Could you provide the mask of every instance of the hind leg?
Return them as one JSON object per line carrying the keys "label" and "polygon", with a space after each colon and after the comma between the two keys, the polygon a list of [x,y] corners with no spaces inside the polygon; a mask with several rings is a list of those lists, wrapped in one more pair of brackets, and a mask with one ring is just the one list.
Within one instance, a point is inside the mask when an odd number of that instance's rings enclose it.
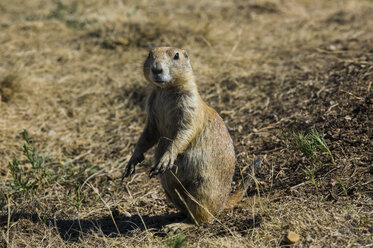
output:
{"label": "hind leg", "polygon": [[[206,222],[207,222],[213,218],[213,214],[206,206],[200,205],[202,206],[196,205],[190,207],[190,212],[188,216],[190,220],[191,221],[192,221],[199,225],[200,224]],[[191,203],[190,205],[192,205]]]}
{"label": "hind leg", "polygon": [[178,198],[176,202],[179,209],[183,211],[187,215],[190,222],[198,225],[204,222],[207,222],[213,218],[215,214],[219,212],[220,207],[219,201],[212,201],[209,197],[191,193],[180,192],[175,189]]}

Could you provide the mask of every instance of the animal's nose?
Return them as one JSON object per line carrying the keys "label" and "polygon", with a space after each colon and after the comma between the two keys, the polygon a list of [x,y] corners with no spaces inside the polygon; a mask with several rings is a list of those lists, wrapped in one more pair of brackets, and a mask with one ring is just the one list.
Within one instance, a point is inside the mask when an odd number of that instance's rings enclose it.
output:
{"label": "animal's nose", "polygon": [[163,70],[162,69],[161,67],[155,66],[157,67],[152,67],[152,71],[154,75],[156,75],[161,74]]}

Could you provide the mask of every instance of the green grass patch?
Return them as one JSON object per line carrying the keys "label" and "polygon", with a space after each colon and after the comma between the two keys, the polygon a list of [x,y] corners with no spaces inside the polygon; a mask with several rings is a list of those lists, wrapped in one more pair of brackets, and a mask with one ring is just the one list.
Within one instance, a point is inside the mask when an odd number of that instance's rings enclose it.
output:
{"label": "green grass patch", "polygon": [[337,183],[340,187],[345,196],[348,196],[348,193],[345,186],[343,181],[340,179],[339,180],[338,178]]}
{"label": "green grass patch", "polygon": [[306,169],[304,170],[303,170],[306,175],[311,182],[314,186],[316,190],[317,194],[318,192],[318,187],[317,183],[315,179],[315,171],[310,169]]}
{"label": "green grass patch", "polygon": [[[83,181],[88,175],[96,172],[98,168],[89,163],[78,164],[78,162],[55,160],[48,155],[44,155],[38,152],[29,136],[28,132],[25,128],[22,135],[23,139],[22,151],[23,155],[26,159],[15,158],[8,163],[9,169],[13,179],[9,186],[10,186],[9,193],[22,192],[32,193],[36,189],[42,188],[56,183],[63,184],[71,184],[76,185],[78,181]],[[71,196],[72,202],[79,207],[81,203],[81,197],[80,192],[74,191],[75,196]]]}
{"label": "green grass patch", "polygon": [[183,248],[187,246],[187,238],[185,236],[181,235],[175,235],[177,236],[172,236],[167,239],[165,243],[165,247],[170,248]]}
{"label": "green grass patch", "polygon": [[301,132],[297,133],[296,132],[292,132],[292,137],[295,144],[298,149],[308,158],[314,159],[318,159],[320,153],[326,153],[332,161],[334,164],[334,158],[323,136],[325,136],[323,134],[319,132],[315,129],[313,129],[310,133],[306,134],[305,134]]}

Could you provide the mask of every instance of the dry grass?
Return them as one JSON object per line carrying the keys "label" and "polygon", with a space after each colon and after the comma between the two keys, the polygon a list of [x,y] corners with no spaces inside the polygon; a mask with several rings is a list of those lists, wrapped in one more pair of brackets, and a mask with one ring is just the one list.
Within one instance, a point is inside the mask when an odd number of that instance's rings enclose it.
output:
{"label": "dry grass", "polygon": [[[1,245],[11,247],[163,247],[168,239],[163,227],[166,221],[177,221],[179,217],[170,215],[176,211],[167,202],[157,179],[148,179],[149,158],[130,181],[122,183],[118,177],[122,169],[121,160],[128,160],[143,126],[147,84],[142,75],[142,63],[150,47],[157,45],[169,45],[185,48],[190,53],[202,97],[220,113],[230,130],[235,143],[239,169],[243,168],[257,156],[263,156],[265,161],[257,177],[257,182],[243,202],[218,216],[219,221],[184,231],[189,247],[277,247],[284,234],[291,230],[301,235],[300,247],[371,247],[373,243],[373,118],[373,36],[372,1],[366,0],[232,1],[131,1],[77,1],[14,1],[0,3],[0,211]],[[52,158],[43,164],[50,176],[59,175],[54,181],[42,180],[32,192],[14,192],[14,180],[7,164],[16,157],[26,176],[35,175],[43,177],[42,172],[34,170],[22,154],[22,133],[26,128],[39,154]],[[313,129],[321,130],[334,159],[320,152],[317,157],[305,157],[293,142],[291,133],[308,133]],[[303,171],[313,171],[313,183]]]}

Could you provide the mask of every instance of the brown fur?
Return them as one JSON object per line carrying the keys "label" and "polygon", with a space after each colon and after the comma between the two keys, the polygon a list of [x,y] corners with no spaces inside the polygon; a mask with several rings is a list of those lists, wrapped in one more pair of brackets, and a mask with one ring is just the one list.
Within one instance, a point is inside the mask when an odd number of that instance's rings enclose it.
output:
{"label": "brown fur", "polygon": [[[187,53],[181,49],[166,47],[160,47],[151,50],[144,64],[144,74],[146,78],[154,87],[148,99],[147,110],[147,123],[128,165],[124,176],[134,173],[134,165],[144,159],[143,154],[151,147],[158,143],[155,153],[155,165],[152,170],[152,174],[160,174],[160,179],[168,199],[198,224],[208,220],[214,215],[223,210],[227,202],[231,205],[240,200],[248,186],[243,187],[228,200],[231,189],[232,178],[234,173],[235,157],[233,142],[223,121],[216,111],[210,107],[201,99],[196,86],[193,71]],[[151,71],[156,69],[161,70],[157,82],[155,74]]]}

